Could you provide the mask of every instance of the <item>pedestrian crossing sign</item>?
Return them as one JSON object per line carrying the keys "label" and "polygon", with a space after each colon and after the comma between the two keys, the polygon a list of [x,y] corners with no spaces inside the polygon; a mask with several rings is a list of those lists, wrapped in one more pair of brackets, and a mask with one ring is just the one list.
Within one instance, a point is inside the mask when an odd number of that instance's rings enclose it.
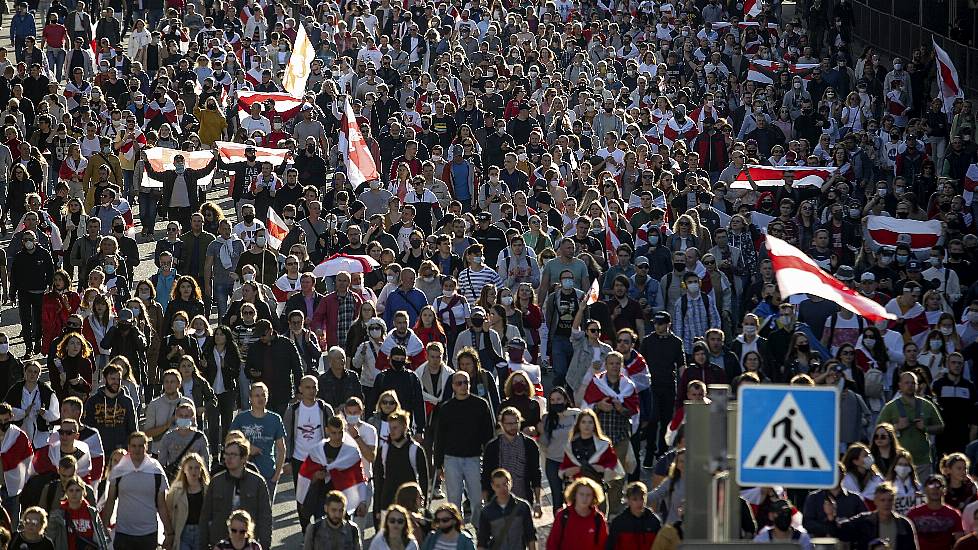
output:
{"label": "pedestrian crossing sign", "polygon": [[767,385],[749,384],[740,386],[738,392],[737,442],[737,482],[742,486],[781,486],[787,488],[832,488],[838,483],[836,462],[839,456],[839,392],[837,388],[825,386]]}

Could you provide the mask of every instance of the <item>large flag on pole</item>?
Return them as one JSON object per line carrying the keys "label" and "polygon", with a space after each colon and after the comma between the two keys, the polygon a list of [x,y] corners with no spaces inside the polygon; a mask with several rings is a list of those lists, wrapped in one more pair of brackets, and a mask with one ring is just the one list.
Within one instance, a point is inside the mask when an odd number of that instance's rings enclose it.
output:
{"label": "large flag on pole", "polygon": [[238,110],[239,118],[242,120],[250,115],[250,107],[253,103],[258,102],[263,103],[269,100],[273,102],[272,112],[265,115],[268,116],[280,116],[284,122],[289,120],[298,114],[303,102],[302,97],[296,97],[288,93],[276,92],[265,93],[246,90],[237,90],[238,102]]}
{"label": "large flag on pole", "polygon": [[751,189],[747,171],[758,187],[778,187],[784,185],[785,175],[790,173],[793,178],[793,187],[816,186],[820,187],[839,169],[835,167],[806,167],[784,166],[780,167],[753,165],[746,165],[744,170],[740,172],[730,186],[731,189]]}
{"label": "large flag on pole", "polygon": [[746,17],[756,17],[761,14],[762,4],[762,0],[746,0],[743,7],[744,13]]}
{"label": "large flag on pole", "polygon": [[266,233],[267,240],[270,247],[277,250],[281,248],[282,243],[289,233],[289,228],[285,221],[281,218],[273,208],[269,207],[267,212]]}
{"label": "large flag on pole", "polygon": [[933,45],[936,54],[937,70],[937,80],[940,94],[944,104],[946,114],[950,120],[953,113],[953,106],[955,99],[964,97],[963,91],[960,87],[958,73],[947,53],[942,49],[932,37]]}
{"label": "large flag on pole", "polygon": [[823,270],[807,255],[783,240],[767,235],[766,240],[776,279],[782,298],[797,294],[808,294],[818,296],[830,301],[873,322],[883,319],[892,320],[895,316],[887,312],[883,306],[847,287],[837,279]]}
{"label": "large flag on pole", "polygon": [[379,179],[375,162],[368,148],[361,132],[348,96],[345,100],[344,114],[342,122],[339,149],[343,155],[347,171],[347,178],[350,184],[355,188],[364,182]]}
{"label": "large flag on pole", "polygon": [[304,95],[307,80],[311,72],[311,63],[315,56],[315,50],[308,37],[303,24],[300,23],[290,59],[284,73],[283,80],[284,89],[293,96],[300,98]]}
{"label": "large flag on pole", "polygon": [[932,220],[924,221],[908,219],[898,219],[891,216],[870,216],[866,217],[866,230],[871,241],[877,245],[893,248],[897,247],[899,235],[906,235],[910,237],[910,246],[913,251],[918,252],[927,250],[939,243],[942,232],[942,225],[940,220]]}
{"label": "large flag on pole", "polygon": [[[188,169],[199,170],[207,166],[214,157],[211,150],[197,151],[185,151],[161,147],[153,147],[145,151],[147,160],[157,172],[163,172],[173,170],[173,159],[176,154],[184,155],[185,165]],[[156,180],[147,170],[141,184],[144,188],[163,188],[163,180]],[[214,173],[212,169],[208,174],[198,179],[198,186],[202,188],[210,184],[213,178]]]}

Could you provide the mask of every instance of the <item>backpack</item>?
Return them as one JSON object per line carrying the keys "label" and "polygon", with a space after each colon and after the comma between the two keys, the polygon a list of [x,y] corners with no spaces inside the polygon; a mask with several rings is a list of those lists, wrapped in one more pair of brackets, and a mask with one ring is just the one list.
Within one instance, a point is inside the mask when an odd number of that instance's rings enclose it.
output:
{"label": "backpack", "polygon": [[[154,495],[158,495],[162,484],[163,478],[163,474],[159,473],[155,473],[154,476],[155,486],[155,490]],[[122,478],[120,477],[115,480],[115,483],[117,495],[118,500],[119,483]],[[154,496],[154,507],[156,507],[157,502]]]}
{"label": "backpack", "polygon": [[[567,525],[569,521],[570,507],[566,507],[561,511],[559,513],[559,519],[561,527],[561,534],[558,541],[557,548],[563,548],[562,544]],[[594,545],[597,545],[599,541],[600,525],[600,518],[598,514],[594,512]]]}
{"label": "backpack", "polygon": [[864,388],[865,397],[878,399],[883,398],[884,372],[877,368],[870,368],[865,374],[865,390]]}
{"label": "backpack", "polygon": [[[706,314],[707,327],[712,324],[710,312],[710,307],[709,296],[706,292],[701,292],[701,298],[702,298]],[[684,292],[681,298],[681,310],[683,321],[688,313],[688,294]]]}
{"label": "backpack", "polygon": [[[836,326],[838,319],[838,313],[831,316],[829,323],[829,328],[830,330],[828,342],[828,347],[832,347],[834,339],[834,334]],[[858,327],[859,332],[861,333],[864,327],[864,321],[863,316],[855,315],[857,321]]]}

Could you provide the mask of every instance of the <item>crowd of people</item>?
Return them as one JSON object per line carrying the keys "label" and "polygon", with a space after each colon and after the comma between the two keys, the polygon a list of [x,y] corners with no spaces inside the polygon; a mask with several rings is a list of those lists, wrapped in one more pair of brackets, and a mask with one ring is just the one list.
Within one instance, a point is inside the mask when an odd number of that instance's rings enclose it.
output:
{"label": "crowd of people", "polygon": [[[973,193],[978,174],[973,103],[935,94],[935,51],[923,45],[908,59],[883,60],[871,46],[855,51],[849,1],[799,2],[790,13],[778,0],[536,0],[526,5],[500,0],[312,3],[254,0],[101,2],[27,0],[7,20],[11,48],[0,47],[0,226],[10,241],[0,252],[0,295],[19,312],[19,328],[0,333],[1,547],[19,550],[269,550],[283,522],[271,515],[280,481],[291,478],[303,549],[674,549],[683,541],[685,440],[684,403],[709,401],[708,386],[776,383],[838,387],[842,421],[838,487],[811,492],[781,487],[743,487],[741,537],[765,544],[835,536],[857,550],[978,549],[978,396],[972,374],[978,366],[978,244]],[[886,308],[896,319],[873,322],[816,295],[781,295],[764,235],[782,238],[851,289]],[[313,45],[304,94],[284,96],[291,58],[306,59],[303,36]],[[538,530],[548,506],[554,511],[549,529]]]}

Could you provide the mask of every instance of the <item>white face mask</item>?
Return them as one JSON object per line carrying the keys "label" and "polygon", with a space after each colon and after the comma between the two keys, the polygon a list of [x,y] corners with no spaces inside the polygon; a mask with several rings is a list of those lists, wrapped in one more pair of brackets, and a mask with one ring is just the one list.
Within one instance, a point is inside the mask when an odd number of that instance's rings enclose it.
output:
{"label": "white face mask", "polygon": [[244,274],[244,280],[247,282],[253,282],[255,279],[255,274],[253,273],[248,273]]}
{"label": "white face mask", "polygon": [[870,469],[875,463],[873,456],[870,454],[864,457],[863,461],[863,465],[866,469]]}
{"label": "white face mask", "polygon": [[9,344],[7,343],[3,343],[1,344],[0,345],[0,353],[8,353],[9,349]]}
{"label": "white face mask", "polygon": [[177,331],[183,331],[186,327],[186,322],[181,320],[178,320],[173,323],[173,329]]}
{"label": "white face mask", "polygon": [[748,336],[752,336],[756,335],[757,331],[757,326],[755,325],[744,325],[743,327],[743,331],[744,335]]}
{"label": "white face mask", "polygon": [[511,296],[505,296],[501,298],[501,302],[503,306],[508,306],[512,305],[513,301],[513,297]]}
{"label": "white face mask", "polygon": [[864,346],[868,349],[872,349],[876,344],[876,339],[872,338],[864,338],[863,341]]}
{"label": "white face mask", "polygon": [[353,425],[358,424],[360,420],[360,416],[358,415],[346,415],[346,419],[348,424]]}
{"label": "white face mask", "polygon": [[940,327],[940,332],[945,336],[951,336],[953,333],[953,328],[951,327]]}
{"label": "white face mask", "polygon": [[687,285],[687,291],[691,294],[695,294],[699,292],[700,288],[700,287],[699,283],[690,283],[688,284]]}

